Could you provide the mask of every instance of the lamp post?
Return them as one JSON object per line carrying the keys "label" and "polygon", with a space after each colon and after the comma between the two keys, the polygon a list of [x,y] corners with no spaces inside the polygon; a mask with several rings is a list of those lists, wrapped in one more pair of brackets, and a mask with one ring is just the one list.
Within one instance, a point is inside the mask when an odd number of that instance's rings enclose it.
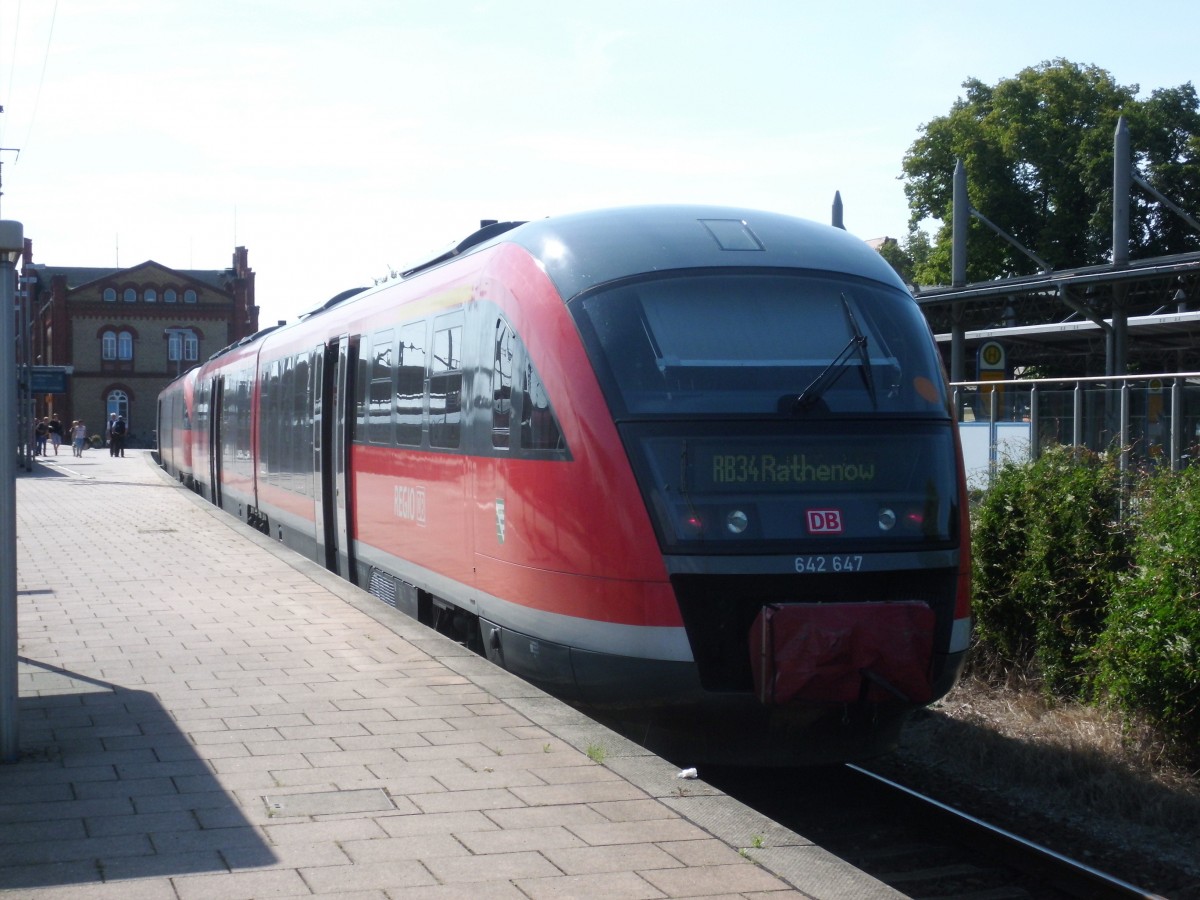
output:
{"label": "lamp post", "polygon": [[16,762],[19,754],[18,726],[17,639],[16,516],[15,475],[18,448],[17,419],[15,327],[15,264],[23,249],[23,227],[20,222],[0,220],[0,763]]}

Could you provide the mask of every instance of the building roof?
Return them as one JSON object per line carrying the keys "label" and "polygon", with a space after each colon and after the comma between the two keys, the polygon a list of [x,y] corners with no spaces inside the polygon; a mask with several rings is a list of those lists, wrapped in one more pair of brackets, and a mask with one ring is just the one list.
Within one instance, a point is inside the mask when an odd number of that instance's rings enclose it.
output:
{"label": "building roof", "polygon": [[35,263],[25,265],[22,270],[23,274],[37,278],[39,283],[48,283],[60,275],[66,282],[68,289],[72,290],[100,280],[131,277],[137,270],[152,267],[168,272],[175,276],[191,280],[221,291],[228,291],[229,282],[235,277],[233,268],[217,270],[172,269],[150,259],[130,267],[99,267],[57,266]]}

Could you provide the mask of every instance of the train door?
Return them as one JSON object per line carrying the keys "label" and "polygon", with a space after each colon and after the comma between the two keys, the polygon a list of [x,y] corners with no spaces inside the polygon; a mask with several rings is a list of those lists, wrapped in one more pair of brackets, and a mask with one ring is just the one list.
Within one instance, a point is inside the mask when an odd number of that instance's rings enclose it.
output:
{"label": "train door", "polygon": [[160,396],[158,401],[157,416],[158,427],[155,433],[156,443],[156,450],[159,462],[170,474],[175,475],[176,462],[170,438],[174,421],[174,395],[170,395],[166,401]]}
{"label": "train door", "polygon": [[325,345],[321,367],[321,389],[318,446],[314,451],[318,458],[321,486],[318,501],[321,525],[319,537],[326,567],[352,582],[357,583],[356,559],[353,546],[350,453],[354,423],[354,375],[357,362],[357,341],[344,334],[335,342]]}
{"label": "train door", "polygon": [[209,474],[211,491],[209,499],[218,507],[222,507],[222,474],[223,448],[221,428],[223,413],[223,379],[219,376],[214,376],[211,381],[209,408]]}
{"label": "train door", "polygon": [[331,416],[326,413],[327,385],[325,373],[336,366],[336,359],[326,360],[334,350],[333,345],[318,344],[312,359],[312,391],[313,453],[312,470],[315,474],[314,507],[315,535],[317,546],[317,559],[328,569],[336,572],[336,548],[335,537],[326,521],[325,511],[333,499],[326,497],[327,480],[324,476],[324,449],[329,442],[330,422]]}

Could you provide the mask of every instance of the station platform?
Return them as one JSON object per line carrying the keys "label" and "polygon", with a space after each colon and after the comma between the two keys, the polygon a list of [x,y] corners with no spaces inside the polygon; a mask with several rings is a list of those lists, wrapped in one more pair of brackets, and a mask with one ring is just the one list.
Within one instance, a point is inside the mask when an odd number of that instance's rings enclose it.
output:
{"label": "station platform", "polygon": [[66,447],[17,477],[19,761],[0,767],[0,896],[133,900],[290,897],[393,898],[603,898],[764,897],[863,898],[902,896],[802,838],[628,741],[219,511],[163,474],[145,450],[114,459],[102,448],[76,459]]}

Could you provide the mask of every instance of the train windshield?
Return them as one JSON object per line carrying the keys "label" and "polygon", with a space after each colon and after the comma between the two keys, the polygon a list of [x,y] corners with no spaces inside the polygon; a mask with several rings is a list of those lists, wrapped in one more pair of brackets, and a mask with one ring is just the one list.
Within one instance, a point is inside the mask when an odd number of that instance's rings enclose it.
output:
{"label": "train windshield", "polygon": [[574,308],[611,391],[618,416],[636,417],[688,414],[782,414],[801,418],[826,415],[947,415],[947,402],[939,363],[923,317],[908,295],[876,283],[824,274],[748,273],[744,271],[681,275],[626,284],[583,297]]}

